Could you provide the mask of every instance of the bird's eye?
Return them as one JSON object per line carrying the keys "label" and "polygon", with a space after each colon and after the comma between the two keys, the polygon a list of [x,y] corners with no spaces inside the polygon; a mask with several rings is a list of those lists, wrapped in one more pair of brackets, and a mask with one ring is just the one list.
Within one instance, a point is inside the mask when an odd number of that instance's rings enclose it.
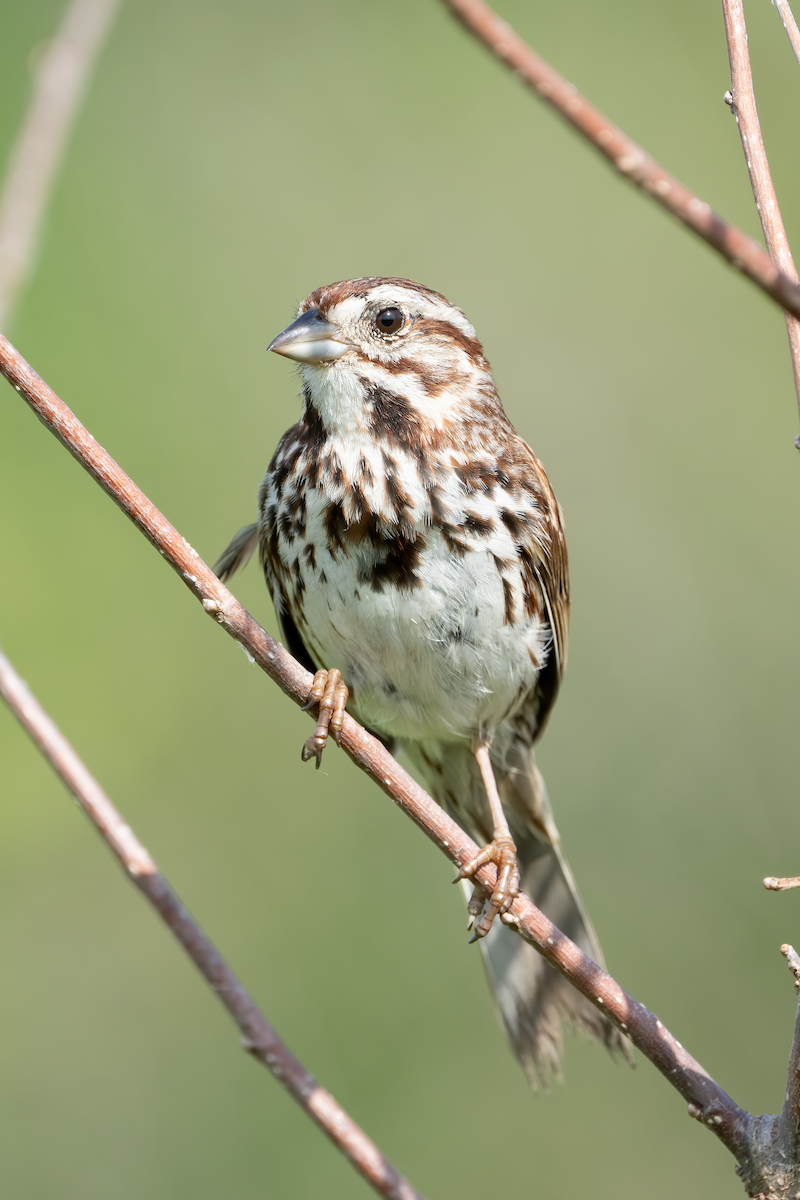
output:
{"label": "bird's eye", "polygon": [[395,307],[391,307],[380,311],[376,316],[374,323],[379,332],[385,334],[393,334],[402,328],[405,319],[401,311]]}

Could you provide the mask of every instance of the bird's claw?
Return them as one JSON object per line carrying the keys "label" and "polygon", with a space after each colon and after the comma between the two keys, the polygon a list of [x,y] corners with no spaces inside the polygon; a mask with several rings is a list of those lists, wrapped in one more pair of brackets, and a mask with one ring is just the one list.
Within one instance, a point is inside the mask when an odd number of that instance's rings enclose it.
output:
{"label": "bird's claw", "polygon": [[320,768],[323,752],[330,734],[337,744],[342,731],[345,709],[349,694],[348,688],[341,680],[341,674],[337,669],[327,670],[322,669],[316,672],[304,711],[318,705],[318,713],[317,724],[313,735],[306,740],[302,748],[301,757],[304,762],[316,757],[316,768]]}
{"label": "bird's claw", "polygon": [[490,861],[497,866],[497,879],[490,898],[487,888],[476,882],[468,906],[470,918],[470,927],[474,926],[471,943],[487,935],[496,916],[506,914],[520,890],[520,877],[514,841],[509,837],[500,835],[496,837],[471,860],[461,867],[454,882],[473,877],[476,871]]}

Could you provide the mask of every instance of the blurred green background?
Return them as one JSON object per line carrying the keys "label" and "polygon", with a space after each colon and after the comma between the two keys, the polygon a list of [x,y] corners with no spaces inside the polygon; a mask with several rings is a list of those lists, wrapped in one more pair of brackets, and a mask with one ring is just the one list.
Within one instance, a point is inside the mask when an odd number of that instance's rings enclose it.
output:
{"label": "blurred green background", "polygon": [[[369,273],[416,277],[463,307],[483,340],[508,412],[544,462],[567,516],[574,599],[569,675],[540,754],[564,842],[616,978],[655,1011],[744,1108],[775,1112],[782,1102],[795,999],[778,945],[800,939],[799,897],[764,893],[761,877],[800,871],[797,797],[800,460],[792,442],[798,427],[783,322],[773,305],[611,172],[431,0],[392,5],[315,0],[292,6],[241,0],[131,0],[123,6],[97,69],[55,191],[32,280],[5,332],[209,563],[254,512],[254,494],[276,441],[298,412],[296,373],[264,349],[317,284]],[[731,1159],[645,1060],[632,1072],[576,1038],[568,1044],[565,1085],[532,1097],[497,1027],[450,866],[342,754],[330,750],[319,774],[299,762],[308,722],[213,624],[136,531],[3,383],[0,389],[0,641],[293,1049],[431,1200],[492,1195],[738,1196]],[[237,1033],[104,849],[6,710],[0,711],[0,933],[4,977],[0,995],[0,1190],[16,1199],[354,1197],[372,1194],[273,1081],[238,1049]],[[501,13],[616,121],[730,220],[758,232],[735,125],[721,99],[729,81],[721,14],[714,2],[541,4],[507,0]],[[800,245],[799,75],[775,12],[764,0],[748,11],[760,114],[790,235]],[[1,3],[0,157],[8,152],[31,94],[31,53],[58,27],[60,2]],[[275,617],[254,564],[234,590],[272,631]]]}

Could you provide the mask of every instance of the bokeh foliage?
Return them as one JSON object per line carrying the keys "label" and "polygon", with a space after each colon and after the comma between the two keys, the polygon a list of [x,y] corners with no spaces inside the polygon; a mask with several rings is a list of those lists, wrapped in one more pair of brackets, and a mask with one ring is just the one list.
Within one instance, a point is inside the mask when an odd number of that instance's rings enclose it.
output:
{"label": "bokeh foliage", "polygon": [[[254,492],[277,439],[297,413],[295,372],[263,351],[313,286],[361,274],[405,274],[442,291],[466,310],[485,344],[508,412],[544,461],[566,513],[575,600],[568,679],[540,754],[564,842],[614,972],[751,1111],[779,1109],[795,999],[777,946],[798,938],[797,896],[762,893],[762,875],[797,873],[798,483],[797,424],[781,313],[684,231],[635,194],[429,0],[403,3],[128,0],[98,68],[50,209],[35,275],[7,334],[208,562],[254,511]],[[645,1061],[632,1073],[591,1045],[569,1042],[566,1085],[532,1098],[500,1037],[448,865],[343,756],[331,750],[317,775],[298,758],[309,724],[212,624],[139,535],[5,386],[0,391],[1,642],[292,1047],[429,1197],[581,1194],[612,1197],[738,1194],[731,1161]],[[71,1200],[352,1196],[371,1194],[274,1083],[237,1050],[236,1033],[110,859],[11,718],[0,713],[0,919],[5,979],[0,995],[0,1186],[6,1196]],[[508,0],[501,13],[621,125],[727,217],[758,230],[735,126],[721,99],[729,80],[720,11],[714,2],[535,5]],[[773,9],[763,1],[748,12],[761,118],[790,235],[800,240],[796,140],[800,77]],[[30,93],[30,52],[56,28],[61,4],[1,0],[0,155],[10,146]],[[235,591],[270,629],[275,619],[254,565]]]}

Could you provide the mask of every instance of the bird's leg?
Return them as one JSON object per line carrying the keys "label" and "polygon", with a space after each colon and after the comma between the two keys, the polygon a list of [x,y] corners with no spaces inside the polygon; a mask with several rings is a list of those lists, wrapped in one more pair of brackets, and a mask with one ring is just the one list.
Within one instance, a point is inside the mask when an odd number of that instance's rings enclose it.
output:
{"label": "bird's leg", "polygon": [[321,764],[322,754],[330,734],[338,744],[343,725],[344,712],[349,695],[348,687],[341,681],[341,673],[338,669],[327,670],[321,669],[316,672],[304,710],[312,708],[317,703],[319,707],[317,724],[313,735],[305,741],[302,751],[302,758],[305,763],[315,756],[317,770]]}
{"label": "bird's leg", "polygon": [[[489,932],[495,917],[507,912],[519,891],[520,877],[515,847],[501,803],[487,745],[480,745],[475,752],[488,797],[493,826],[493,839],[471,860],[462,866],[455,881],[473,876],[480,867],[489,862],[495,863],[497,870],[497,879],[488,906],[474,928],[472,941],[482,938]],[[483,906],[486,893],[480,884],[477,884],[468,908],[471,915],[478,916]]]}

